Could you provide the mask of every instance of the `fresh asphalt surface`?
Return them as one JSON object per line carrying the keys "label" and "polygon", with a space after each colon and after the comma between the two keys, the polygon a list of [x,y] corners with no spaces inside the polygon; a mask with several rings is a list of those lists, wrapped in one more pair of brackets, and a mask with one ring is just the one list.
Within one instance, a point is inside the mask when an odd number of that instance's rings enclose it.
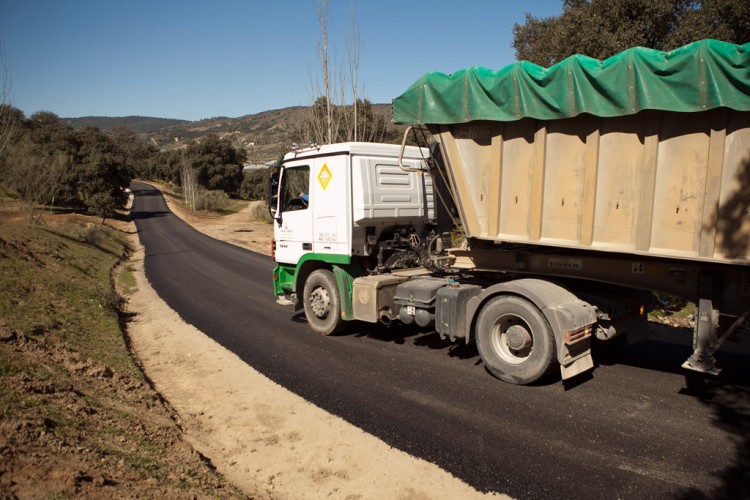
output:
{"label": "fresh asphalt surface", "polygon": [[131,212],[144,247],[147,278],[161,297],[182,317],[263,374],[311,402],[374,435],[394,447],[434,463],[482,491],[496,491],[523,498],[747,498],[750,491],[750,381],[747,367],[750,357],[720,352],[717,357],[724,370],[715,380],[686,373],[679,367],[689,354],[688,342],[683,346],[647,340],[631,346],[622,344],[596,356],[598,365],[593,374],[569,385],[556,381],[529,387],[512,386],[494,379],[485,370],[475,348],[440,340],[434,331],[353,323],[343,335],[322,338],[308,330],[304,317],[276,304],[271,281],[272,259],[207,237],[171,214],[158,190],[141,183],[132,183],[135,199]]}

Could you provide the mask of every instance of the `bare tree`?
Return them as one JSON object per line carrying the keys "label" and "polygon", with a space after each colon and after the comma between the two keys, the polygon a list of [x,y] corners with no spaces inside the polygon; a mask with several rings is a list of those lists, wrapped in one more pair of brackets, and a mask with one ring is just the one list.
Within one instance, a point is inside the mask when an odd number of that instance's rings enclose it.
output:
{"label": "bare tree", "polygon": [[356,141],[359,140],[358,127],[358,74],[361,44],[359,30],[359,26],[355,15],[353,3],[349,12],[351,13],[350,23],[351,22],[349,39],[347,41],[347,48],[349,76],[351,86],[352,100],[352,125],[350,128],[350,140]]}
{"label": "bare tree", "polygon": [[293,147],[314,143],[322,143],[323,134],[321,122],[316,119],[315,113],[316,95],[318,95],[319,91],[313,71],[308,62],[307,67],[309,86],[309,96],[312,102],[306,112],[305,118],[295,123],[295,136],[300,144],[295,143]]}
{"label": "bare tree", "polygon": [[[360,96],[364,94],[359,83],[359,67],[362,44],[353,4],[350,9],[350,30],[346,39],[346,60],[342,62],[339,58],[336,50],[330,51],[329,33],[330,19],[328,11],[329,0],[317,0],[319,29],[318,56],[320,67],[320,74],[316,77],[308,66],[308,72],[312,102],[307,119],[302,122],[296,132],[302,144],[327,144],[340,141],[383,141],[387,133],[385,123],[373,114],[372,105]],[[350,96],[351,104],[346,103]]]}
{"label": "bare tree", "polygon": [[328,31],[330,18],[329,11],[329,4],[328,0],[317,0],[317,12],[320,31],[318,45],[318,55],[321,68],[323,83],[323,90],[325,99],[326,115],[326,142],[330,144],[333,139],[333,118],[330,63],[329,58],[329,40]]}
{"label": "bare tree", "polygon": [[0,155],[7,146],[14,131],[14,122],[9,103],[9,97],[11,84],[10,77],[10,72],[8,66],[3,43],[0,39],[0,85],[2,86],[0,89]]}
{"label": "bare tree", "polygon": [[339,63],[336,51],[331,49],[329,35],[330,17],[328,0],[317,0],[317,12],[320,31],[318,43],[318,59],[320,74],[316,77],[309,66],[308,70],[310,93],[312,103],[308,117],[298,134],[302,143],[328,144],[340,140],[342,126],[347,126],[341,122],[348,117],[342,115],[340,108],[344,103],[346,95],[346,81],[343,68]]}
{"label": "bare tree", "polygon": [[187,204],[192,212],[196,212],[196,197],[198,188],[197,181],[197,175],[190,162],[186,151],[183,151],[180,159],[180,173],[183,192]]}

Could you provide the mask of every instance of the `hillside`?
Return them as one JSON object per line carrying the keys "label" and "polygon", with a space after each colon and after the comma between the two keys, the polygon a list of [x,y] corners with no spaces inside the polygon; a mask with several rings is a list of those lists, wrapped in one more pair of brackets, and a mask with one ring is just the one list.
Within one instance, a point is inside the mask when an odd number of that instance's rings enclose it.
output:
{"label": "hillside", "polygon": [[102,130],[112,131],[122,127],[129,128],[138,134],[149,134],[173,126],[190,122],[182,120],[139,116],[117,117],[103,117],[87,116],[89,117],[71,118],[61,118],[61,122],[71,126],[76,129],[82,129],[89,126],[97,127]]}
{"label": "hillside", "polygon": [[[63,118],[63,122],[77,129],[87,126],[95,126],[104,131],[112,131],[119,127],[128,127],[161,150],[168,150],[182,147],[188,142],[212,133],[231,140],[234,146],[244,148],[248,154],[248,163],[263,163],[275,159],[289,150],[294,142],[299,142],[298,129],[308,113],[308,108],[297,106],[251,114],[235,118],[225,117],[216,117],[195,121],[190,121],[136,116],[119,118],[105,117]],[[401,129],[391,123],[391,104],[376,104],[372,106],[376,113],[385,117],[391,128]]]}

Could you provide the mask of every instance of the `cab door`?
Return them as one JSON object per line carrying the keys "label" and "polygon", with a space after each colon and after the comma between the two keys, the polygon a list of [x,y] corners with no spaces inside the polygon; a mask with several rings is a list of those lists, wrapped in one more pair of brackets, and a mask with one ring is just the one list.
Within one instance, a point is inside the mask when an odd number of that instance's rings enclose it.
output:
{"label": "cab door", "polygon": [[280,173],[277,218],[276,261],[280,263],[295,265],[304,255],[313,251],[313,222],[312,211],[309,207],[311,167],[307,164],[285,166]]}
{"label": "cab door", "polygon": [[349,155],[340,154],[316,158],[310,164],[312,169],[311,182],[311,189],[313,208],[313,249],[318,256],[323,259],[336,255],[350,255],[350,247],[349,243],[351,222],[349,167]]}

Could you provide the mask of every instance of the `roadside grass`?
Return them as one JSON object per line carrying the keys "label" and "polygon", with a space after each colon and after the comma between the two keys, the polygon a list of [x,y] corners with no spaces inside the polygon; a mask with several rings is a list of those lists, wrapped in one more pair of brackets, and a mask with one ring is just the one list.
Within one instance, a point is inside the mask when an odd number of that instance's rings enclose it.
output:
{"label": "roadside grass", "polygon": [[[249,206],[253,202],[246,200],[220,196],[221,200],[208,200],[208,202],[199,200],[199,207],[194,213],[197,215],[229,215],[238,213]],[[164,196],[169,198],[171,202],[177,204],[184,212],[192,213],[187,203],[184,195],[179,188],[165,182],[142,181],[155,185],[161,191]],[[197,197],[209,197],[221,193],[214,191],[202,190]],[[202,206],[217,207],[212,209],[201,209]]]}
{"label": "roadside grass", "polygon": [[85,423],[76,419],[60,406],[55,397],[46,397],[68,392],[73,380],[63,360],[45,359],[61,352],[71,352],[76,360],[86,360],[90,364],[99,363],[125,376],[143,382],[142,373],[130,357],[118,321],[119,302],[110,284],[110,269],[125,252],[125,239],[112,228],[98,227],[92,232],[77,225],[54,229],[18,224],[0,224],[0,316],[3,320],[3,328],[33,347],[31,356],[21,355],[7,343],[0,344],[0,402],[3,420],[30,412],[41,419],[32,425],[43,434],[51,432],[64,439],[78,440],[85,432]]}
{"label": "roadside grass", "polygon": [[110,271],[118,260],[124,255],[126,242],[123,235],[114,229],[96,224],[79,224],[53,229],[27,226],[22,224],[1,224],[0,229],[0,316],[20,335],[36,339],[47,337],[66,344],[86,358],[91,358],[121,373],[140,379],[140,371],[130,357],[119,324],[118,314],[120,301],[110,282]]}
{"label": "roadside grass", "polygon": [[217,211],[217,213],[224,214],[235,214],[246,208],[250,202],[246,200],[242,200],[234,199],[230,198],[230,204],[224,208]]}
{"label": "roadside grass", "polygon": [[[131,355],[121,327],[122,300],[113,288],[115,280],[123,293],[133,293],[136,285],[133,268],[126,265],[113,277],[112,270],[126,253],[126,236],[113,228],[92,223],[64,224],[51,228],[15,223],[0,223],[0,446],[4,451],[0,475],[36,492],[39,497],[129,497],[133,495],[148,497],[183,495],[204,497],[220,495],[234,498],[242,495],[205,465],[197,454],[182,443],[174,416],[155,393]],[[29,456],[35,457],[33,468],[26,465]]]}
{"label": "roadside grass", "polygon": [[22,393],[13,389],[6,381],[19,379],[39,383],[54,383],[56,376],[40,364],[16,357],[4,344],[0,344],[0,378],[4,383],[0,384],[0,420],[6,420],[14,416],[19,408],[30,409],[43,416],[50,413],[49,408],[37,399],[27,397]]}
{"label": "roadside grass", "polygon": [[126,265],[121,269],[117,278],[118,285],[119,289],[124,295],[129,296],[136,292],[137,288],[136,279],[134,273],[134,268],[130,265]]}
{"label": "roadside grass", "polygon": [[256,221],[271,224],[273,221],[267,205],[264,201],[260,203],[257,203],[251,208],[250,213],[250,219]]}

